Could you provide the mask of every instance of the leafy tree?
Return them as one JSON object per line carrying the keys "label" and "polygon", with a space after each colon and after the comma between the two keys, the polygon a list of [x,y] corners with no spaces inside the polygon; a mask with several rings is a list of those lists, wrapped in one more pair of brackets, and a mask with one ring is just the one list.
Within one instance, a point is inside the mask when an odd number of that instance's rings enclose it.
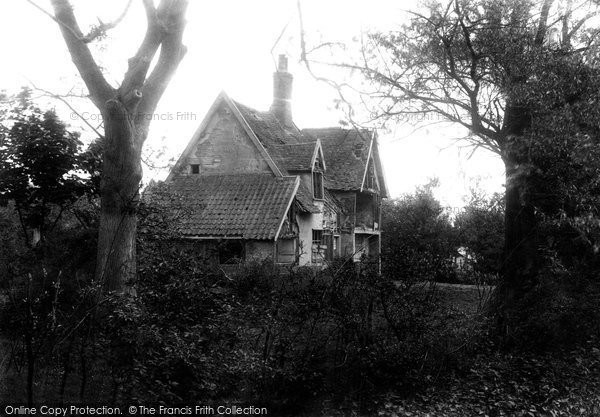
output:
{"label": "leafy tree", "polygon": [[[588,25],[599,10],[595,2],[567,2],[511,0],[456,0],[445,2],[428,2],[422,13],[412,12],[412,20],[398,30],[371,34],[363,38],[356,62],[335,63],[336,67],[347,68],[364,76],[365,83],[358,88],[374,119],[403,121],[416,115],[437,114],[440,118],[469,129],[467,139],[477,148],[484,148],[499,155],[505,165],[506,179],[505,210],[505,243],[502,284],[497,292],[501,312],[506,311],[537,284],[544,261],[540,247],[542,240],[539,224],[545,210],[552,209],[551,215],[566,211],[573,188],[594,190],[592,178],[599,173],[597,163],[591,163],[585,177],[578,177],[585,185],[572,182],[577,174],[559,180],[558,172],[574,174],[573,168],[581,164],[582,154],[576,149],[598,149],[598,93],[600,85],[596,68],[596,38],[598,31]],[[562,157],[564,161],[557,166],[553,163]],[[343,84],[339,89],[345,94],[348,90]],[[581,204],[575,211],[585,209]],[[584,160],[592,160],[591,153]]]}
{"label": "leafy tree", "polygon": [[502,195],[496,194],[489,198],[474,192],[469,202],[458,214],[454,220],[455,227],[459,244],[466,249],[468,258],[472,260],[470,266],[474,271],[486,274],[499,274],[501,267],[504,242],[504,211]]}
{"label": "leafy tree", "polygon": [[[64,351],[57,341],[73,333],[80,318],[72,319],[86,308],[79,299],[69,298],[69,294],[87,287],[86,281],[90,254],[95,248],[95,240],[90,237],[90,230],[71,220],[73,214],[81,210],[74,207],[85,205],[82,195],[94,196],[94,176],[89,170],[95,163],[93,148],[83,153],[78,133],[71,132],[53,111],[44,111],[33,104],[29,90],[24,89],[16,98],[6,97],[2,104],[0,130],[2,134],[0,145],[0,197],[6,204],[0,210],[0,282],[6,301],[0,310],[0,330],[11,346],[11,360],[19,374],[22,364],[27,371],[26,386],[28,403],[32,405],[35,388],[35,375],[43,359],[48,359],[57,351],[70,355],[74,345],[70,342]],[[65,390],[66,378],[71,368],[65,367],[61,391]]]}
{"label": "leafy tree", "polygon": [[[51,0],[54,13],[52,17],[58,24],[69,52],[89,92],[90,99],[102,115],[104,126],[104,144],[101,189],[101,206],[96,273],[96,279],[104,284],[105,290],[121,292],[130,288],[136,273],[136,251],[135,240],[137,224],[136,212],[139,199],[139,189],[142,176],[141,159],[142,147],[147,137],[152,114],[185,53],[182,38],[185,25],[184,17],[188,2],[184,0],[163,0],[157,5],[151,0],[143,0],[147,23],[146,32],[137,52],[128,62],[128,69],[118,87],[113,87],[105,78],[89,47],[90,43],[103,36],[122,19],[128,8],[115,22],[105,23],[92,27],[89,33],[84,35],[79,25],[69,0]],[[156,64],[151,67],[157,55]]]}
{"label": "leafy tree", "polygon": [[[43,111],[32,103],[29,90],[23,90],[19,95],[17,104],[5,113],[3,141],[0,146],[0,197],[6,201],[10,200],[18,213],[26,244],[36,243],[57,225],[65,209],[75,202],[82,194],[92,192],[92,186],[82,169],[86,160],[81,150],[82,144],[79,139],[79,134],[68,130],[66,124],[60,120],[53,110]],[[31,233],[38,235],[32,238]]]}
{"label": "leafy tree", "polygon": [[440,203],[432,193],[437,183],[435,180],[419,188],[412,194],[408,194],[398,199],[384,201],[382,209],[382,222],[385,226],[385,232],[382,236],[382,262],[384,272],[393,279],[450,281],[454,279],[453,259],[456,254],[455,234],[449,217]]}

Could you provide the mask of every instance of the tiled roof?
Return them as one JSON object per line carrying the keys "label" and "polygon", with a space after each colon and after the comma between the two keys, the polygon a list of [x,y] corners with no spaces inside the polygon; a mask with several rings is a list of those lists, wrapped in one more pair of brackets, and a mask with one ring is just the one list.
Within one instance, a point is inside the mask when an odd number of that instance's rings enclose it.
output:
{"label": "tiled roof", "polygon": [[357,190],[361,188],[363,178],[366,167],[370,143],[372,136],[371,132],[365,129],[345,129],[336,127],[334,128],[325,128],[305,129],[301,132],[315,139],[320,138],[327,167],[324,179],[326,188],[336,190]]}
{"label": "tiled roof", "polygon": [[186,176],[175,177],[166,187],[171,195],[177,195],[178,204],[187,212],[180,229],[182,234],[187,236],[256,239],[274,239],[299,181],[298,177],[275,177],[269,174],[236,174],[238,175]]}
{"label": "tiled roof", "polygon": [[236,106],[252,130],[264,146],[268,148],[274,145],[278,145],[305,142],[302,132],[294,126],[293,127],[284,129],[275,116],[270,112],[260,112],[242,104],[234,101]]}
{"label": "tiled roof", "polygon": [[311,190],[302,182],[301,182],[296,195],[296,200],[298,204],[301,211],[308,213],[320,213],[321,209],[314,204],[313,203],[313,194]]}
{"label": "tiled roof", "polygon": [[240,103],[234,102],[241,114],[267,151],[278,167],[282,172],[287,173],[291,171],[309,171],[312,169],[311,164],[315,149],[316,143],[315,139],[304,134],[296,127],[284,128],[277,119],[271,112],[262,112],[255,110]]}
{"label": "tiled roof", "polygon": [[312,168],[311,164],[317,141],[311,141],[313,142],[288,144],[282,145],[273,145],[267,148],[267,150],[277,165],[288,171],[311,171]]}

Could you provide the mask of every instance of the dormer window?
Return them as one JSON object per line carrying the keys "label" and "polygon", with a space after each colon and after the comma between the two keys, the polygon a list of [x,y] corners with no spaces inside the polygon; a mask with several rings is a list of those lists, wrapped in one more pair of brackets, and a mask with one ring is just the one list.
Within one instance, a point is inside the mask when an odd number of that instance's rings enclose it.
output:
{"label": "dormer window", "polygon": [[320,151],[319,142],[317,142],[317,150],[317,154],[313,163],[312,170],[313,197],[320,200],[324,199],[323,178],[323,173],[325,170],[325,166],[324,162],[322,158],[322,153],[318,151]]}
{"label": "dormer window", "polygon": [[190,173],[193,174],[199,174],[200,172],[200,165],[198,164],[190,164]]}
{"label": "dormer window", "polygon": [[368,166],[366,180],[366,188],[369,189],[374,190],[378,189],[377,184],[377,182],[375,174],[375,170],[372,162],[370,162]]}
{"label": "dormer window", "polygon": [[323,174],[322,172],[314,171],[313,174],[313,197],[316,199],[323,199],[324,197],[323,184]]}

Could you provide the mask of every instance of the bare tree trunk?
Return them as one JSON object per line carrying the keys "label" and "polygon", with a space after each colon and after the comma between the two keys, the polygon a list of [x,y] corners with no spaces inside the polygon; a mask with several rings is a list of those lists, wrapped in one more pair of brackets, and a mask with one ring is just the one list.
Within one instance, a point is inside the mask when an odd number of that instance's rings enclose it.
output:
{"label": "bare tree trunk", "polygon": [[[115,88],[107,81],[87,45],[115,25],[106,25],[97,33],[83,34],[69,0],[50,0],[55,13],[54,18],[58,24],[72,59],[89,91],[91,100],[103,115],[105,131],[105,146],[101,187],[101,211],[95,279],[108,291],[133,293],[136,268],[135,242],[137,225],[136,211],[142,174],[141,163],[141,149],[147,136],[150,120],[146,117],[153,113],[186,51],[182,43],[188,0],[161,0],[157,6],[154,1],[143,1],[147,23],[146,32],[137,52],[128,62],[128,68],[119,87]],[[151,70],[152,63],[158,53],[158,57]]]}
{"label": "bare tree trunk", "polygon": [[132,117],[123,103],[116,99],[107,103],[107,114],[105,120],[105,146],[103,162],[103,175],[101,185],[101,208],[96,271],[96,279],[103,284],[106,291],[133,292],[136,270],[136,247],[135,243],[137,226],[136,210],[139,199],[139,187],[142,176],[141,157],[140,134]]}

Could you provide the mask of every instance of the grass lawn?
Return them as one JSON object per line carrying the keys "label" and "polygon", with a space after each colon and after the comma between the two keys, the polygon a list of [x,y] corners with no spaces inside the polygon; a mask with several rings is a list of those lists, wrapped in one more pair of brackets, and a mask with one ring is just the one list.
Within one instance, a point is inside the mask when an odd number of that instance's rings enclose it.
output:
{"label": "grass lawn", "polygon": [[434,283],[435,288],[438,297],[444,306],[460,310],[470,314],[475,314],[481,312],[492,293],[494,286],[482,285],[449,284],[445,283]]}

